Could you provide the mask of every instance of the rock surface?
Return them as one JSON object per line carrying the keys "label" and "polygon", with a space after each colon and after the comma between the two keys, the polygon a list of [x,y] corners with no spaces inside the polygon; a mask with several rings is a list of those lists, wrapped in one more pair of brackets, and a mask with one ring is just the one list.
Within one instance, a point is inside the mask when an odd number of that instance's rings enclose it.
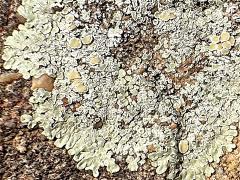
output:
{"label": "rock surface", "polygon": [[[8,81],[9,85],[0,85],[0,179],[87,179],[85,180],[97,179],[88,174],[91,172],[81,171],[76,168],[76,162],[73,161],[71,156],[67,154],[66,150],[60,149],[54,146],[52,141],[47,140],[43,135],[41,135],[42,130],[37,128],[30,130],[19,122],[20,115],[27,112],[31,112],[31,107],[28,102],[31,92],[31,83],[32,82],[17,78],[9,78],[14,80]],[[219,166],[215,167],[216,173],[209,179],[213,180],[228,179],[235,180],[239,179],[240,175],[240,136],[233,142],[238,146],[233,152],[223,156]],[[122,163],[121,165],[121,171],[116,174],[112,175],[106,172],[106,170],[102,169],[101,170],[99,179],[105,180],[112,179],[120,180],[121,179],[140,179],[159,180],[165,178],[160,176],[156,175],[155,170],[148,163],[142,167],[136,172],[130,172],[125,169],[126,165]],[[0,16],[4,25],[0,32],[1,39],[6,34],[11,32],[16,26],[16,15],[13,14],[15,7],[20,2],[16,1],[11,1],[16,4],[9,4],[10,1],[3,0],[0,10],[6,16]],[[0,73],[18,75],[16,72],[3,70],[1,58],[0,60]],[[149,147],[149,151],[154,151],[154,147]],[[7,17],[11,17],[9,21],[6,21]],[[11,9],[8,12],[5,8]]]}

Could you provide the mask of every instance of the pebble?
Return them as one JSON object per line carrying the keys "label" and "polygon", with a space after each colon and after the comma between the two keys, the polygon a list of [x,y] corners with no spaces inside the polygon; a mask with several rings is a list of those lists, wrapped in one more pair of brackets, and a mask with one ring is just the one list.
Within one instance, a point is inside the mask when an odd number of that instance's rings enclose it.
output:
{"label": "pebble", "polygon": [[148,153],[152,153],[157,151],[157,148],[152,144],[147,146]]}
{"label": "pebble", "polygon": [[33,78],[32,83],[31,89],[33,90],[35,89],[42,88],[46,90],[47,91],[51,92],[53,90],[54,86],[54,79],[46,74],[44,74],[38,78]]}
{"label": "pebble", "polygon": [[22,78],[22,74],[18,73],[3,73],[5,74],[1,74],[0,77],[0,83],[3,84],[9,84],[16,80],[20,80],[18,79]]}

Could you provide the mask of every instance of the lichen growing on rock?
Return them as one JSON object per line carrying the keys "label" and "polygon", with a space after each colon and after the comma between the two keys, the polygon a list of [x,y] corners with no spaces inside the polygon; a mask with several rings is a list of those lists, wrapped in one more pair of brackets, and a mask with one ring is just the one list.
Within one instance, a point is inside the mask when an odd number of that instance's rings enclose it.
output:
{"label": "lichen growing on rock", "polygon": [[[17,69],[27,79],[33,76],[35,84],[33,94],[30,100],[33,106],[34,111],[33,115],[23,115],[21,120],[31,128],[38,125],[44,129],[43,134],[49,138],[55,140],[55,146],[66,148],[78,164],[78,169],[92,170],[94,176],[99,176],[99,167],[106,167],[107,171],[114,173],[120,170],[118,161],[127,161],[129,170],[135,171],[149,159],[158,174],[166,174],[168,179],[203,179],[215,172],[210,163],[217,163],[224,152],[232,150],[235,146],[231,141],[237,134],[239,119],[240,66],[239,62],[239,31],[236,26],[237,18],[233,19],[239,11],[237,7],[238,3],[231,3],[227,1],[213,1],[207,4],[194,1],[178,2],[140,1],[136,0],[126,1],[101,1],[93,0],[89,1],[63,0],[24,0],[18,10],[19,14],[26,18],[26,22],[15,31],[6,39],[3,57],[6,69]],[[46,76],[48,80],[36,86],[36,81]]]}

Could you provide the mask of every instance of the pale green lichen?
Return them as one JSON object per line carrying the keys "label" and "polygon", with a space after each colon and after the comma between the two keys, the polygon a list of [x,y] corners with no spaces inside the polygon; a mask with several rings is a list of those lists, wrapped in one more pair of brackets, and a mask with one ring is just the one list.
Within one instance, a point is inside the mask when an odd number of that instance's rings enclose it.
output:
{"label": "pale green lichen", "polygon": [[212,51],[217,51],[223,54],[224,55],[225,55],[229,54],[230,50],[234,45],[235,44],[235,40],[234,36],[231,36],[229,32],[223,31],[220,36],[214,35],[210,36],[211,44],[209,46],[209,50]]}
{"label": "pale green lichen", "polygon": [[[158,174],[163,174],[167,172],[167,179],[204,179],[209,176],[215,171],[210,163],[218,163],[225,151],[231,151],[236,146],[231,142],[237,134],[239,119],[240,66],[239,62],[239,51],[235,47],[239,47],[239,36],[231,26],[232,21],[227,17],[223,7],[231,8],[231,4],[218,2],[216,6],[213,2],[204,12],[193,8],[194,1],[179,2],[173,10],[170,2],[164,5],[157,1],[150,2],[133,0],[128,2],[114,1],[108,7],[118,6],[121,12],[112,12],[111,7],[107,12],[93,11],[86,6],[87,1],[63,0],[24,0],[18,10],[19,14],[26,18],[26,23],[13,32],[11,36],[6,38],[4,52],[2,57],[5,61],[4,65],[5,69],[17,69],[26,79],[47,74],[55,78],[53,91],[49,92],[41,88],[34,89],[33,94],[30,100],[34,110],[32,115],[23,115],[21,120],[31,128],[37,125],[44,129],[43,134],[50,139],[55,140],[55,145],[61,148],[66,148],[77,164],[78,169],[92,170],[94,177],[99,176],[99,167],[105,167],[111,173],[119,172],[120,168],[116,161],[127,161],[129,170],[136,171],[148,158]],[[159,38],[153,47],[147,49],[148,45],[144,40],[140,47],[147,47],[137,52],[142,56],[128,59],[121,44],[134,37],[135,33],[146,39],[151,31]],[[191,80],[183,86],[176,84],[174,80],[183,75],[189,70],[188,63],[201,69],[199,73],[191,74]],[[112,53],[115,47],[120,48],[120,56]],[[100,18],[99,13],[106,17],[114,17],[109,21]],[[174,129],[169,125],[173,122],[182,126]],[[218,48],[227,49],[224,53],[215,53]],[[179,157],[179,151],[183,161],[178,169]],[[155,54],[160,54],[156,62],[153,58]],[[148,10],[158,8],[155,14]],[[208,36],[212,43],[209,48]],[[150,152],[148,146],[155,147]],[[181,169],[180,177],[175,177]],[[178,74],[171,79],[170,75]],[[206,66],[199,68],[198,64]],[[127,34],[133,30],[134,34]],[[126,53],[131,54],[134,49]],[[147,26],[150,21],[151,27]]]}

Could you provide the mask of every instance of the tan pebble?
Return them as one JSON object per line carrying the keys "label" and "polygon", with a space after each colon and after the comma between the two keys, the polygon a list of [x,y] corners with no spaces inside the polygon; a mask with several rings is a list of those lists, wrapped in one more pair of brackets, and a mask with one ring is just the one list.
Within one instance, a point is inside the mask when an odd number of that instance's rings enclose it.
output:
{"label": "tan pebble", "polygon": [[225,32],[222,32],[220,36],[221,38],[221,42],[228,41],[230,38],[230,33],[223,31]]}
{"label": "tan pebble", "polygon": [[32,86],[31,88],[32,90],[40,88],[42,88],[50,92],[53,90],[54,86],[54,79],[46,74],[44,74],[38,78],[33,78],[32,82]]}
{"label": "tan pebble", "polygon": [[22,74],[20,73],[3,73],[5,74],[1,74],[0,77],[0,83],[5,84],[9,84],[16,80],[20,80],[18,79],[22,78]]}
{"label": "tan pebble", "polygon": [[188,140],[182,140],[179,142],[179,146],[177,147],[179,147],[179,151],[183,154],[187,152],[189,148],[189,144]]}
{"label": "tan pebble", "polygon": [[70,47],[75,49],[76,48],[81,48],[82,44],[80,39],[79,38],[75,38],[75,37],[71,39],[70,38],[69,45]]}
{"label": "tan pebble", "polygon": [[92,43],[93,39],[93,36],[89,34],[87,35],[85,35],[81,37],[81,40],[84,45],[88,45]]}
{"label": "tan pebble", "polygon": [[78,71],[74,70],[70,71],[67,73],[67,76],[69,80],[80,79],[80,75]]}

